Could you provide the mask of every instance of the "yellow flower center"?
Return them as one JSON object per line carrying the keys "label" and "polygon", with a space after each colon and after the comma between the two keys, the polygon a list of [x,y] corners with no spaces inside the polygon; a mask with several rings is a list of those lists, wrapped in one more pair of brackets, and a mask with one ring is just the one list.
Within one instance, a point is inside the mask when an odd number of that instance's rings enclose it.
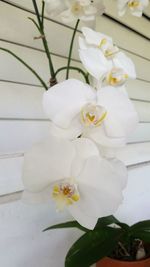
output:
{"label": "yellow flower center", "polygon": [[127,75],[122,69],[118,68],[113,68],[109,74],[108,75],[106,79],[106,82],[110,85],[114,86],[118,86],[123,85],[126,81],[128,77],[128,73]]}
{"label": "yellow flower center", "polygon": [[128,7],[133,8],[135,8],[139,6],[140,5],[139,1],[135,0],[136,1],[129,1],[128,3]]}
{"label": "yellow flower center", "polygon": [[111,46],[107,48],[104,52],[105,57],[110,58],[114,57],[116,53],[117,54],[119,51],[119,50],[117,46]]}
{"label": "yellow flower center", "polygon": [[102,46],[103,46],[107,43],[107,39],[105,38],[103,38],[100,42],[98,46],[98,48],[102,48]]}
{"label": "yellow flower center", "polygon": [[98,105],[94,105],[94,104],[89,103],[87,104],[82,108],[81,113],[81,122],[82,122],[84,126],[89,127],[95,127],[100,126],[103,121],[105,118],[107,114],[107,112],[104,107]]}
{"label": "yellow flower center", "polygon": [[65,206],[71,205],[75,202],[79,201],[80,197],[77,186],[77,184],[69,180],[71,179],[67,179],[67,181],[65,180],[61,182],[56,184],[53,186],[52,195],[53,199],[56,201],[56,205],[58,210],[63,210]]}
{"label": "yellow flower center", "polygon": [[74,15],[79,15],[81,12],[82,14],[83,8],[80,4],[79,2],[75,2],[72,6],[71,11]]}

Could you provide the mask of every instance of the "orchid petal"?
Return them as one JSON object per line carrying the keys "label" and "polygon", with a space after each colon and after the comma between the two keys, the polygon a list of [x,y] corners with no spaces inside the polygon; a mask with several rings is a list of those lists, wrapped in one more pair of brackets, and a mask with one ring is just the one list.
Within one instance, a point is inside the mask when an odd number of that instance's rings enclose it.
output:
{"label": "orchid petal", "polygon": [[90,140],[86,138],[79,138],[75,140],[74,139],[73,143],[76,149],[76,156],[73,161],[72,166],[72,175],[73,177],[77,177],[82,169],[85,163],[85,162],[89,157],[94,156],[98,156],[100,157],[99,151],[95,143]]}
{"label": "orchid petal", "polygon": [[84,105],[88,102],[90,102],[95,99],[95,97],[94,90],[88,85],[83,83],[83,82],[73,79],[69,79],[54,86],[46,92],[44,93],[43,100],[43,106],[46,113],[51,120],[57,125],[63,128],[68,128],[70,125],[72,120],[77,116],[81,109],[83,105]]}
{"label": "orchid petal", "polygon": [[135,67],[131,59],[124,54],[123,52],[118,52],[120,53],[117,53],[113,60],[113,62],[115,66],[115,67],[122,68],[125,72],[130,78],[134,79],[136,78],[136,74]]}
{"label": "orchid petal", "polygon": [[92,131],[86,132],[88,133],[83,136],[90,138],[103,147],[108,147],[115,148],[124,146],[126,143],[126,138],[124,137],[112,137],[108,136],[108,135],[103,125],[101,125],[101,126],[91,130]]}
{"label": "orchid petal", "polygon": [[100,45],[101,40],[105,38],[106,39],[111,43],[112,43],[112,38],[110,38],[110,37],[106,35],[95,31],[87,27],[82,27],[82,31],[86,41],[88,44],[97,46]]}
{"label": "orchid petal", "polygon": [[66,6],[64,0],[44,0],[44,1],[46,5],[46,10],[48,14],[52,17],[54,17],[60,14],[60,12],[61,12],[66,9]]}
{"label": "orchid petal", "polygon": [[74,119],[73,119],[69,127],[67,128],[61,128],[55,125],[54,123],[50,122],[49,126],[50,132],[53,135],[57,137],[65,138],[71,140],[72,140],[79,137],[82,133],[83,129],[83,127],[78,117]]}
{"label": "orchid petal", "polygon": [[89,48],[85,50],[79,50],[79,55],[82,62],[86,70],[94,77],[98,80],[103,79],[104,77],[111,68],[112,66],[111,62],[107,61],[103,54],[99,49],[93,48]]}
{"label": "orchid petal", "polygon": [[108,86],[109,87],[105,87],[100,90],[98,90],[97,95],[98,103],[99,105],[103,105],[107,111],[107,115],[103,123],[106,132],[108,137],[125,137],[131,133],[135,128],[136,127],[138,122],[137,113],[132,103],[126,95],[126,94],[116,90],[116,88]]}
{"label": "orchid petal", "polygon": [[23,172],[23,181],[25,188],[32,192],[36,192],[44,190],[48,186],[53,182],[57,180],[61,179],[65,177],[70,177],[71,169],[71,164],[73,159],[75,155],[75,149],[72,143],[67,140],[62,139],[54,137],[55,136],[51,136],[43,142],[37,144],[33,146],[31,150],[25,153]]}
{"label": "orchid petal", "polygon": [[[107,160],[102,160],[98,157],[95,156],[88,159],[83,170],[80,174],[78,178],[80,196],[80,200],[76,204],[69,207],[70,213],[74,216],[76,220],[80,223],[85,221],[85,226],[90,229],[93,229],[95,225],[98,218],[112,214],[117,210],[122,201],[122,186],[120,180],[118,184],[117,172],[113,169],[111,164]],[[85,217],[89,216],[90,220],[86,222],[84,219],[84,215]]]}

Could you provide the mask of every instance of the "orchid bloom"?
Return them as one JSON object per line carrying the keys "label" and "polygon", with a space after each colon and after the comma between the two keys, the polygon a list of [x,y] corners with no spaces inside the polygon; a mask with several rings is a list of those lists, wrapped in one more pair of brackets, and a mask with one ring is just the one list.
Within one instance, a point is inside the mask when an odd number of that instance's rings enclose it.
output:
{"label": "orchid bloom", "polygon": [[79,54],[80,58],[86,70],[98,81],[105,82],[105,84],[113,86],[119,86],[124,84],[129,78],[134,79],[136,78],[136,74],[134,65],[131,59],[128,57],[115,46],[114,46],[111,38],[103,34],[96,32],[91,29],[84,27],[82,31],[85,39],[79,37],[79,47],[80,45]]}
{"label": "orchid bloom", "polygon": [[66,9],[66,7],[65,0],[44,0],[46,6],[46,10],[48,14],[52,17],[54,17],[58,15]]}
{"label": "orchid bloom", "polygon": [[79,43],[80,49],[86,50],[86,49],[91,47],[92,48],[99,48],[104,55],[107,59],[111,59],[119,52],[119,48],[115,45],[114,46],[112,38],[102,33],[98,32],[95,31],[90,28],[86,27],[82,27],[82,31],[84,38],[80,37],[79,38]]}
{"label": "orchid bloom", "polygon": [[51,136],[48,139],[41,143],[34,145],[31,150],[25,153],[23,172],[23,181],[25,188],[23,199],[31,203],[39,203],[52,200],[56,203],[56,209],[62,211],[65,207],[77,221],[86,228],[93,229],[97,222],[98,218],[112,214],[115,212],[122,201],[122,193],[127,181],[127,172],[123,163],[115,159],[109,161],[101,157],[97,148],[93,142],[84,138],[80,138],[72,141]]}
{"label": "orchid bloom", "polygon": [[102,15],[102,14],[105,10],[101,0],[65,0],[65,2],[67,9],[60,13],[60,17],[61,16],[63,22],[66,23],[72,22],[75,20],[79,19],[82,21],[88,21],[95,20],[95,17],[97,14]]}
{"label": "orchid bloom", "polygon": [[139,17],[143,16],[142,15],[143,10],[148,6],[149,2],[149,0],[118,0],[118,12],[120,16],[123,16],[127,10],[128,9],[129,9],[132,15]]}
{"label": "orchid bloom", "polygon": [[51,121],[50,124],[52,134],[66,138],[71,139],[77,138],[79,136],[85,136],[92,139],[102,146],[111,147],[117,147],[125,144],[127,136],[134,130],[137,123],[137,114],[133,106],[126,93],[121,90],[116,90],[116,88],[110,86],[104,87],[97,91],[89,85],[74,79],[69,79],[54,86],[44,93],[43,100],[43,105],[45,112]]}

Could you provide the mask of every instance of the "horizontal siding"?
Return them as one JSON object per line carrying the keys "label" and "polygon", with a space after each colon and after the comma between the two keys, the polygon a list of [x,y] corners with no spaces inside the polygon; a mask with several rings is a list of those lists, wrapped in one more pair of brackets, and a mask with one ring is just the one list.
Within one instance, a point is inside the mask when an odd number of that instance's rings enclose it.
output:
{"label": "horizontal siding", "polygon": [[[105,13],[109,15],[113,18],[117,19],[118,21],[123,23],[123,24],[127,25],[133,29],[137,30],[146,36],[149,36],[150,38],[150,34],[147,30],[147,27],[149,27],[149,25],[148,21],[143,18],[142,17],[140,21],[138,18],[134,17],[134,18],[130,15],[126,14],[126,15],[122,17],[118,16],[118,13],[116,1],[112,0],[105,0],[105,2],[104,3],[106,8]],[[22,0],[20,4],[20,1],[18,0],[11,0],[11,3],[17,4],[19,7],[20,5],[24,8],[34,11],[32,1],[28,0]],[[39,8],[40,11],[41,9],[41,2],[37,1]],[[59,16],[53,19],[60,22],[61,21],[59,17]],[[150,13],[150,11],[149,6],[145,11]],[[48,15],[47,13],[46,15]],[[142,24],[141,22],[142,20]]]}
{"label": "horizontal siding", "polygon": [[3,195],[18,191],[22,190],[23,189],[23,185],[21,179],[22,165],[23,161],[23,157],[13,157],[9,158],[6,158],[0,159],[0,185],[1,183],[0,190],[0,195]]}
{"label": "horizontal siding", "polygon": [[45,90],[42,88],[34,86],[28,85],[24,85],[16,84],[5,82],[0,82],[0,118],[25,118],[44,119],[45,115],[42,108],[42,97]]}
{"label": "horizontal siding", "polygon": [[127,49],[133,52],[134,53],[138,54],[147,58],[150,59],[150,42],[137,34],[118,24],[104,17],[105,18],[101,17],[97,18],[97,28],[96,26],[97,31],[103,32],[104,33],[112,37],[115,43],[126,50]]}
{"label": "horizontal siding", "polygon": [[106,6],[106,13],[108,14],[117,20],[121,22],[135,30],[136,30],[141,33],[150,38],[150,32],[147,31],[147,30],[149,27],[149,21],[144,18],[142,18],[140,19],[134,16],[132,16],[129,12],[129,14],[127,13],[123,16],[121,17],[118,15],[117,4],[116,0],[105,0],[104,2]]}
{"label": "horizontal siding", "polygon": [[[34,17],[34,15],[16,8],[10,6],[4,3],[0,2],[0,20],[3,24],[3,27],[0,28],[0,38],[4,39],[21,43],[25,45],[29,45],[38,48],[43,49],[42,43],[41,40],[34,40],[34,36],[35,37],[39,36],[39,33],[34,25],[28,18],[29,17]],[[72,34],[72,30],[49,21],[45,21],[45,31],[46,33],[49,46],[51,48],[51,52],[54,52],[58,54],[64,55],[68,55],[69,47]],[[77,39],[74,46],[74,52],[73,57],[77,58],[77,49],[78,45]],[[67,40],[64,45],[60,45],[60,40]],[[24,29],[23,35],[22,33],[22,29]],[[11,29],[10,26],[10,20],[11,22]],[[60,36],[57,39],[56,36]],[[8,13],[9,15],[9,21],[8,18]],[[7,16],[4,15],[7,14]]]}
{"label": "horizontal siding", "polygon": [[39,121],[14,121],[10,120],[12,121],[1,121],[0,124],[0,131],[1,135],[0,142],[0,150],[1,154],[7,153],[18,152],[22,152],[31,147],[32,144],[37,142],[45,138],[49,135],[50,130],[49,126],[49,122],[42,121],[42,123]]}
{"label": "horizontal siding", "polygon": [[145,166],[147,167],[143,167],[135,169],[129,171],[128,183],[126,188],[124,191],[124,200],[122,204],[116,214],[115,214],[117,218],[118,218],[124,222],[130,224],[132,224],[139,221],[149,219],[150,217],[150,211],[149,207],[150,205],[150,193],[149,195],[150,189],[150,181],[149,176],[150,170],[150,166]]}
{"label": "horizontal siding", "polygon": [[129,80],[127,83],[127,90],[130,98],[135,99],[141,100],[150,101],[150,84],[149,82],[145,82],[137,80]]}
{"label": "horizontal siding", "polygon": [[[0,50],[0,61],[1,63],[0,80],[10,80],[20,82],[35,84],[40,84],[40,83],[34,75],[21,63],[12,56],[9,54],[5,52]],[[0,46],[10,50],[19,56],[37,72],[45,82],[47,85],[50,77],[49,73],[48,64],[46,56],[43,52],[41,52],[34,50],[26,48],[11,44],[5,43],[0,41]],[[66,66],[67,62],[65,58],[61,58],[57,56],[52,56],[53,61],[55,70],[61,67],[62,67]],[[71,75],[70,76],[82,79],[82,75],[75,71],[71,71]],[[58,76],[59,81],[60,79],[61,81],[65,74],[65,72],[62,72],[62,74]],[[77,62],[73,62],[73,66],[80,66],[80,63]]]}
{"label": "horizontal siding", "polygon": [[146,142],[150,141],[150,123],[139,123],[136,129],[135,128],[135,132],[128,138],[128,142],[131,143],[142,142]]}
{"label": "horizontal siding", "polygon": [[[29,13],[13,7],[4,3],[0,2],[0,19],[3,23],[4,27],[1,27],[0,31],[0,35],[2,39],[13,41],[38,48],[42,48],[43,49],[42,45],[41,40],[33,40],[34,37],[38,35],[37,31],[34,25],[27,19],[28,15],[33,17],[35,16]],[[97,30],[105,33],[113,37],[116,44],[123,48],[150,59],[150,50],[149,52],[150,44],[148,41],[137,34],[133,32],[105,17],[102,16],[97,19]],[[51,51],[65,56],[68,55],[68,50],[71,37],[72,33],[71,29],[61,26],[53,22],[45,20],[45,30],[47,34],[48,43],[51,48]],[[74,50],[73,57],[78,59],[78,55],[77,48],[78,46],[77,39],[74,45]],[[58,41],[63,39],[68,41],[64,45],[60,46],[60,41]],[[5,15],[6,11],[9,16],[9,20],[7,18]],[[24,29],[24,34],[22,34],[22,29]],[[9,21],[11,22],[11,31],[10,26]],[[128,42],[126,37],[128,34]],[[56,38],[57,35],[60,38]]]}
{"label": "horizontal siding", "polygon": [[23,204],[21,201],[17,201],[17,202],[6,204],[0,206],[0,227],[1,231],[0,248],[0,256],[1,262],[3,267],[24,267],[28,266],[45,267],[64,267],[64,260],[68,250],[71,246],[81,234],[81,231],[75,229],[57,230],[51,231],[44,233],[41,231],[48,226],[71,219],[70,215],[63,213],[56,213],[54,209],[49,205],[38,205],[33,206]]}

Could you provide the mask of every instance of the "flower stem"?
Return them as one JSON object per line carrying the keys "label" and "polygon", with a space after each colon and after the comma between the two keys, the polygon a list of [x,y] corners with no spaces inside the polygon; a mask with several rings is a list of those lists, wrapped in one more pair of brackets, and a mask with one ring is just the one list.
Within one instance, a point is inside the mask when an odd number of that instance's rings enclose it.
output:
{"label": "flower stem", "polygon": [[[87,84],[90,84],[88,76],[88,74],[87,74],[81,69],[77,67],[71,66],[69,66],[69,69],[78,71],[80,73],[83,75]],[[59,68],[55,73],[55,75],[56,77],[59,72],[67,69],[67,67],[63,67]]]}
{"label": "flower stem", "polygon": [[0,50],[2,50],[10,54],[14,57],[19,61],[31,71],[37,78],[45,89],[48,90],[48,88],[44,81],[42,79],[37,73],[34,69],[33,69],[25,62],[19,57],[14,53],[11,51],[7,49],[0,47]]}
{"label": "flower stem", "polygon": [[51,57],[47,41],[44,30],[44,22],[43,24],[44,16],[44,3],[43,1],[42,14],[42,19],[41,19],[37,5],[36,0],[32,0],[35,11],[39,26],[40,30],[40,34],[42,35],[42,40],[45,51],[46,54],[48,59],[49,65],[50,74],[52,79],[56,78],[55,77],[55,73]]}
{"label": "flower stem", "polygon": [[67,66],[66,79],[70,78],[69,77],[69,68],[70,66],[72,53],[74,41],[75,37],[78,27],[80,20],[78,19],[75,26],[72,37],[69,51],[68,60]]}

